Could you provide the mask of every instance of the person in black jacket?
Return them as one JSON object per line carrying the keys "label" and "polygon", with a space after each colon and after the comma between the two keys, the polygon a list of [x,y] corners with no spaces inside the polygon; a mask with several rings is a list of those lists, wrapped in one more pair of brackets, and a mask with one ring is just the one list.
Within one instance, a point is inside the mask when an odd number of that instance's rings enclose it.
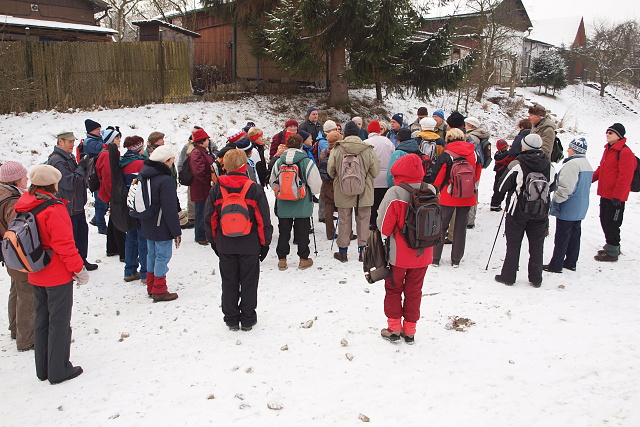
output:
{"label": "person in black jacket", "polygon": [[67,209],[71,219],[76,246],[88,271],[97,270],[98,264],[87,262],[88,248],[88,226],[85,213],[85,207],[87,200],[87,185],[86,174],[87,158],[83,159],[79,165],[73,154],[76,137],[72,132],[62,132],[57,135],[57,144],[47,160],[47,164],[53,166],[61,172],[62,177],[59,183],[57,197],[68,200]]}
{"label": "person in black jacket", "polygon": [[[219,266],[222,279],[222,309],[226,325],[232,330],[237,331],[241,327],[243,331],[250,331],[257,321],[257,292],[260,270],[260,262],[266,258],[271,241],[273,229],[271,223],[268,204],[263,188],[248,178],[245,171],[247,160],[246,156],[242,150],[230,150],[225,154],[224,161],[227,174],[220,177],[219,181],[211,190],[205,204],[205,235],[219,259]],[[247,206],[250,223],[240,235],[232,235],[235,230],[229,229],[234,224],[222,209],[229,193],[246,191],[244,201]]]}
{"label": "person in black jacket", "polygon": [[176,155],[170,146],[165,145],[156,148],[144,164],[139,176],[151,181],[151,203],[158,212],[150,218],[140,220],[142,236],[147,240],[147,289],[149,296],[153,298],[153,302],[169,301],[177,299],[179,294],[167,292],[166,275],[169,269],[168,264],[172,255],[172,243],[175,243],[177,249],[181,242],[181,229],[178,215],[179,211],[177,193],[171,170]]}
{"label": "person in black jacket", "polygon": [[519,133],[514,139],[508,152],[508,155],[513,158],[517,157],[521,153],[522,149],[522,139],[526,136],[531,132],[532,124],[529,119],[523,119],[518,122]]}
{"label": "person in black jacket", "polygon": [[306,118],[303,123],[299,125],[298,131],[304,131],[311,134],[312,139],[312,143],[316,141],[319,135],[323,129],[322,123],[320,123],[318,119],[319,117],[318,109],[314,107],[309,107],[307,111]]}
{"label": "person in black jacket", "polygon": [[[500,274],[495,276],[496,281],[509,286],[514,285],[519,265],[520,251],[525,232],[528,240],[529,248],[528,278],[531,285],[537,288],[541,286],[542,280],[543,256],[543,248],[544,240],[548,227],[548,217],[550,202],[550,192],[556,189],[555,171],[549,159],[541,149],[542,145],[542,140],[539,135],[531,134],[522,139],[522,151],[514,161],[509,164],[508,169],[499,187],[499,193],[508,193],[507,206],[507,215],[505,229],[507,248],[505,259]],[[525,212],[532,203],[526,201],[526,188],[529,175],[535,172],[542,173],[548,184],[546,194],[530,190],[529,194],[540,194],[537,212]]]}
{"label": "person in black jacket", "polygon": [[490,210],[497,212],[501,211],[501,204],[504,198],[504,194],[498,191],[500,182],[507,170],[508,165],[514,158],[509,155],[509,146],[505,139],[501,139],[496,142],[496,147],[497,149],[494,155],[494,169],[495,175],[493,189],[493,194],[491,199]]}

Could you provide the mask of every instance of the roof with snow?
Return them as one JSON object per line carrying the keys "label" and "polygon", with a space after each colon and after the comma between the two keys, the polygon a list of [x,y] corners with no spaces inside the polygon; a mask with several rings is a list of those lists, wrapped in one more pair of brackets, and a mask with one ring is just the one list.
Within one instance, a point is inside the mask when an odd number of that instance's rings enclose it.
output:
{"label": "roof with snow", "polygon": [[201,34],[191,31],[179,26],[171,24],[165,21],[158,19],[151,19],[147,20],[142,20],[134,21],[131,23],[138,26],[152,24],[157,24],[164,27],[172,29],[195,38],[201,37]]}
{"label": "roof with snow", "polygon": [[564,44],[566,47],[570,47],[574,42],[578,33],[582,17],[576,17],[557,18],[533,21],[533,29],[527,39],[541,42],[558,47]]}
{"label": "roof with snow", "polygon": [[15,17],[10,15],[0,14],[0,26],[30,27],[37,28],[42,28],[77,31],[84,32],[89,32],[101,34],[117,34],[117,31],[112,29],[103,27],[88,25],[56,21],[49,21]]}

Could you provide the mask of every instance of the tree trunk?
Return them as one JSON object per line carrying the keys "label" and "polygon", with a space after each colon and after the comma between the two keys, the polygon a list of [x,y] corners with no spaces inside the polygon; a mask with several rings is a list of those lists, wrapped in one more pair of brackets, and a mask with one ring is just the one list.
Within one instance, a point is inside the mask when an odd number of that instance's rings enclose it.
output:
{"label": "tree trunk", "polygon": [[605,84],[603,79],[601,77],[599,82],[600,84],[600,96],[603,97],[605,96],[605,89],[607,85]]}
{"label": "tree trunk", "polygon": [[346,81],[343,77],[346,70],[346,49],[344,44],[340,44],[336,49],[330,52],[329,79],[329,98],[328,103],[330,107],[338,107],[349,103],[348,85]]}

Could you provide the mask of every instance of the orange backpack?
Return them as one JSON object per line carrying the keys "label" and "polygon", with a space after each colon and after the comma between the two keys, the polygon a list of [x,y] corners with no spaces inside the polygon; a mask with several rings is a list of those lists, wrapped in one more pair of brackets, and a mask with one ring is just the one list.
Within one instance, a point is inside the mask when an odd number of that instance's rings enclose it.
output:
{"label": "orange backpack", "polygon": [[272,185],[275,195],[277,199],[293,201],[303,199],[306,197],[306,185],[300,176],[300,170],[297,164],[292,164],[282,163],[277,173],[276,178]]}
{"label": "orange backpack", "polygon": [[222,234],[229,237],[238,237],[247,235],[252,231],[253,224],[246,200],[246,194],[253,182],[248,179],[239,192],[229,192],[225,186],[220,185],[220,189],[222,196],[222,202],[220,218],[220,222]]}

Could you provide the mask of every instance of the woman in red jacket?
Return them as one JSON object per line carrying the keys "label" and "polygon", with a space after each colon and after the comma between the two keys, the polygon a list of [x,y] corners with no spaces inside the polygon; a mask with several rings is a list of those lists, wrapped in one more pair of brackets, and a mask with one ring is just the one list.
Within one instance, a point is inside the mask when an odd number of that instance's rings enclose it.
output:
{"label": "woman in red jacket", "polygon": [[[441,189],[440,198],[442,221],[443,235],[446,236],[452,217],[455,211],[454,230],[451,258],[452,267],[457,268],[464,254],[466,239],[467,223],[470,207],[477,205],[477,193],[473,188],[480,178],[482,166],[475,152],[474,144],[463,140],[465,135],[458,129],[452,129],[447,132],[446,140],[451,141],[445,146],[445,150],[439,156],[432,175],[436,177],[433,182],[434,186]],[[456,194],[453,183],[461,175],[452,176],[452,172],[455,161],[461,157],[465,159],[468,167],[472,170],[473,182],[469,182],[462,185],[463,192]],[[433,266],[439,266],[444,244],[444,241],[434,247],[433,256]],[[456,172],[461,165],[456,165]]]}
{"label": "woman in red jacket", "polygon": [[71,340],[71,329],[70,324],[73,301],[73,279],[80,285],[88,283],[89,275],[74,242],[71,220],[65,206],[68,201],[54,197],[61,174],[56,168],[48,165],[38,165],[29,172],[30,185],[28,192],[22,195],[14,207],[17,212],[28,211],[49,200],[57,201],[36,215],[36,220],[43,249],[51,250],[51,262],[42,270],[29,274],[28,280],[34,287],[36,317],[34,330],[36,375],[42,381],[49,380],[51,384],[56,384],[76,377],[84,372],[80,366],[73,366],[69,360]]}
{"label": "woman in red jacket", "polygon": [[190,187],[190,195],[195,207],[195,241],[202,245],[208,245],[206,238],[204,226],[204,205],[207,198],[212,187],[212,165],[214,161],[213,157],[208,153],[207,149],[209,145],[209,136],[202,128],[193,133],[194,148],[189,155],[189,165],[194,178]]}
{"label": "woman in red jacket", "polygon": [[[415,188],[419,188],[424,176],[424,171],[420,157],[415,154],[408,154],[399,158],[393,165],[391,169],[395,185],[387,191],[379,207],[377,219],[377,224],[383,236],[389,236],[389,260],[391,275],[385,279],[385,292],[384,309],[388,326],[380,332],[383,338],[392,342],[398,342],[403,335],[407,344],[413,344],[417,321],[420,317],[420,307],[422,296],[422,287],[428,266],[432,262],[433,248],[424,248],[420,255],[417,250],[409,248],[401,232],[405,224],[406,212],[411,195],[408,191],[399,186],[400,183],[406,183]],[[434,187],[430,185],[432,192],[437,192]]]}

